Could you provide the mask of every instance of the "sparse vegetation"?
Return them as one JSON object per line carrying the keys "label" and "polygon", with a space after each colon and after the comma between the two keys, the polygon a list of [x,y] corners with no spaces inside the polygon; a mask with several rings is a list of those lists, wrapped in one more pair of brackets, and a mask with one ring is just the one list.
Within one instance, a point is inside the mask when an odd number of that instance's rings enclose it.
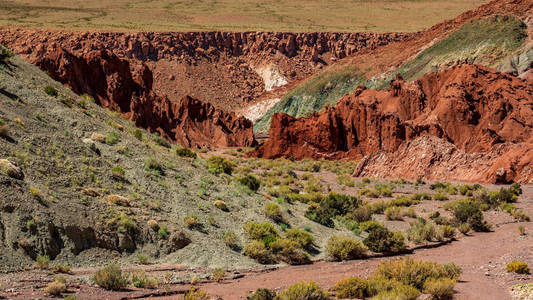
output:
{"label": "sparse vegetation", "polygon": [[519,274],[528,274],[531,272],[527,263],[522,261],[512,261],[507,265],[506,270],[507,272],[511,272]]}
{"label": "sparse vegetation", "polygon": [[117,264],[110,264],[105,267],[97,271],[93,277],[93,281],[99,286],[105,289],[110,290],[120,290],[126,287],[129,282],[127,278],[123,273],[119,265]]}
{"label": "sparse vegetation", "polygon": [[218,175],[224,173],[231,175],[233,171],[234,167],[234,164],[230,161],[220,156],[212,156],[207,159],[207,161],[208,171],[216,175]]}
{"label": "sparse vegetation", "polygon": [[257,178],[252,175],[248,175],[244,177],[239,179],[240,184],[247,187],[251,190],[255,192],[260,188],[260,182]]}
{"label": "sparse vegetation", "polygon": [[181,157],[186,157],[195,159],[196,157],[197,159],[197,155],[194,151],[190,150],[192,149],[179,147],[177,148],[176,149],[176,154]]}
{"label": "sparse vegetation", "polygon": [[311,281],[309,282],[302,282],[294,284],[290,286],[279,294],[276,299],[283,300],[301,300],[305,299],[314,300],[327,300],[332,299],[327,292],[322,290],[315,282]]}
{"label": "sparse vegetation", "polygon": [[352,259],[361,258],[365,256],[365,252],[367,251],[367,247],[358,239],[353,237],[339,236],[333,236],[328,240],[327,247],[327,255],[336,260],[348,260]]}
{"label": "sparse vegetation", "polygon": [[66,284],[64,279],[56,279],[45,288],[45,292],[50,295],[55,296],[60,296],[61,294],[66,292],[67,288],[66,289]]}
{"label": "sparse vegetation", "polygon": [[58,96],[58,90],[51,86],[46,86],[44,89],[45,93],[49,95],[49,96],[56,97]]}

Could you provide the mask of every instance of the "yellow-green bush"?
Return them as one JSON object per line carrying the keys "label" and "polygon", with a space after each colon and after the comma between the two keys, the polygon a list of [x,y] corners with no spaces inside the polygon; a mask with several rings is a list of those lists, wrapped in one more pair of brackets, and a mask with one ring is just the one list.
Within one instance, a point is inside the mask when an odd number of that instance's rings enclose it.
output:
{"label": "yellow-green bush", "polygon": [[276,299],[279,300],[327,300],[332,299],[327,292],[322,290],[315,282],[311,281],[309,282],[302,282],[294,284],[290,286],[285,290],[280,293]]}
{"label": "yellow-green bush", "polygon": [[522,261],[513,261],[507,265],[506,271],[509,272],[513,272],[519,274],[529,274],[530,272],[530,270],[528,264]]}
{"label": "yellow-green bush", "polygon": [[328,255],[332,258],[336,260],[346,260],[360,258],[364,257],[367,250],[367,247],[358,239],[354,237],[340,236],[332,236],[328,241],[326,250]]}
{"label": "yellow-green bush", "polygon": [[456,281],[448,278],[430,278],[425,282],[424,287],[424,292],[432,295],[436,299],[440,300],[442,299],[446,299],[450,298],[453,294]]}
{"label": "yellow-green bush", "polygon": [[252,241],[244,245],[244,254],[249,257],[263,264],[271,263],[273,261],[270,252],[262,242],[255,240]]}
{"label": "yellow-green bush", "polygon": [[94,276],[93,281],[99,286],[105,289],[112,290],[120,290],[124,288],[129,283],[128,279],[124,276],[120,267],[118,264],[109,264],[109,265],[97,271]]}
{"label": "yellow-green bush", "polygon": [[264,208],[265,215],[269,218],[276,222],[281,222],[283,221],[283,217],[281,209],[279,205],[275,203],[267,203]]}
{"label": "yellow-green bush", "polygon": [[307,264],[311,262],[309,256],[303,249],[301,245],[296,241],[288,239],[279,239],[275,241],[270,245],[271,251],[281,260],[287,263],[292,265],[296,265]]}
{"label": "yellow-green bush", "polygon": [[336,283],[333,289],[336,293],[335,296],[340,299],[349,298],[363,298],[368,296],[368,281],[359,277],[348,277],[342,279]]}
{"label": "yellow-green bush", "polygon": [[309,248],[313,245],[314,241],[313,235],[308,232],[294,228],[290,229],[288,229],[285,233],[286,238],[295,241],[299,243],[301,247],[305,248]]}

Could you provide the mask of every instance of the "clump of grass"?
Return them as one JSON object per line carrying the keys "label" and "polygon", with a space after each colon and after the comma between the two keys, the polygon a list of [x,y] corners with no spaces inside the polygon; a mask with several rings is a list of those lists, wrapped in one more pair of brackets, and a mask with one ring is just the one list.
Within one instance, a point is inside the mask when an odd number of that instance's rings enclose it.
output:
{"label": "clump of grass", "polygon": [[274,203],[267,203],[264,208],[265,214],[266,216],[276,222],[283,222],[283,217],[280,206],[278,204]]}
{"label": "clump of grass", "polygon": [[176,154],[181,157],[186,157],[195,159],[196,157],[197,159],[197,155],[194,151],[190,150],[192,149],[179,147],[177,148],[176,149]]}
{"label": "clump of grass", "polygon": [[158,234],[161,239],[167,239],[169,234],[168,231],[168,230],[167,226],[164,225],[160,227],[158,231]]}
{"label": "clump of grass", "polygon": [[327,247],[327,255],[336,260],[346,260],[360,258],[364,257],[367,250],[367,248],[359,239],[351,237],[341,236],[333,236],[328,240]]}
{"label": "clump of grass", "polygon": [[45,292],[50,295],[55,296],[59,296],[67,290],[66,285],[66,280],[63,278],[57,278],[45,288]]}
{"label": "clump of grass", "polygon": [[120,180],[124,179],[125,174],[125,170],[121,167],[120,166],[116,166],[111,169],[112,177]]}
{"label": "clump of grass", "polygon": [[225,201],[221,200],[215,200],[214,202],[214,206],[223,211],[229,211],[228,207]]}
{"label": "clump of grass", "polygon": [[230,161],[220,156],[211,156],[211,157],[207,159],[207,163],[208,171],[216,175],[218,175],[224,173],[231,175],[233,171],[234,167],[234,164]]}
{"label": "clump of grass", "polygon": [[110,290],[120,290],[126,287],[129,282],[127,278],[123,273],[119,265],[117,264],[110,264],[105,267],[97,271],[93,277],[93,281],[99,286],[105,289]]}
{"label": "clump of grass", "polygon": [[239,179],[239,183],[247,187],[251,190],[255,192],[260,188],[261,183],[257,178],[252,175],[248,175],[244,177]]}
{"label": "clump of grass", "polygon": [[35,267],[39,269],[48,269],[50,260],[49,256],[45,255],[38,255],[36,258]]}
{"label": "clump of grass", "polygon": [[158,279],[154,277],[148,276],[144,270],[140,271],[136,271],[132,272],[131,277],[131,281],[133,285],[134,286],[138,288],[156,289],[159,285],[159,281]]}
{"label": "clump of grass", "polygon": [[327,300],[331,299],[330,295],[325,291],[320,288],[313,280],[308,282],[302,282],[294,284],[290,286],[285,290],[280,293],[276,299],[285,300],[307,299],[320,300]]}
{"label": "clump of grass", "polygon": [[522,261],[512,261],[507,265],[506,270],[507,272],[511,272],[519,274],[529,274],[530,272],[530,270],[528,264]]}
{"label": "clump of grass", "polygon": [[198,216],[194,215],[189,215],[184,218],[184,225],[190,229],[198,228],[202,225],[201,224],[199,221]]}
{"label": "clump of grass", "polygon": [[120,135],[116,132],[112,131],[114,132],[110,132],[105,138],[105,144],[109,145],[113,145],[117,144],[120,140]]}
{"label": "clump of grass", "polygon": [[222,281],[226,273],[226,271],[224,269],[220,268],[215,268],[212,275],[214,281],[218,282]]}
{"label": "clump of grass", "polygon": [[224,233],[223,238],[225,245],[234,250],[240,249],[239,248],[239,242],[236,235],[233,231],[229,231]]}
{"label": "clump of grass", "polygon": [[144,265],[148,264],[148,256],[143,253],[138,253],[137,256],[137,262],[140,264]]}
{"label": "clump of grass", "polygon": [[55,97],[59,96],[58,95],[58,90],[51,86],[47,86],[44,88],[44,92],[50,96]]}

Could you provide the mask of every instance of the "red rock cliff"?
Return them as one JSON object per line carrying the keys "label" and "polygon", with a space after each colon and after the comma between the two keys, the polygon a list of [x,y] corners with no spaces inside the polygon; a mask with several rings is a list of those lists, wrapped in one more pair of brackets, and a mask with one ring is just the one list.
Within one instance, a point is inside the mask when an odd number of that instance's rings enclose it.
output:
{"label": "red rock cliff", "polygon": [[297,119],[281,113],[274,115],[270,131],[270,139],[250,154],[264,158],[291,157],[296,159],[309,158],[346,158],[359,159],[366,155],[375,153],[379,151],[390,152],[396,151],[403,143],[424,135],[429,135],[437,137],[452,144],[460,150],[467,153],[491,151],[494,146],[503,143],[533,143],[533,85],[529,82],[518,78],[476,65],[462,65],[437,73],[428,74],[413,82],[405,82],[399,78],[391,83],[391,90],[370,90],[363,88],[356,89],[353,94],[345,96],[339,100],[336,106],[308,117]]}
{"label": "red rock cliff", "polygon": [[206,147],[251,146],[255,144],[251,121],[217,109],[211,105],[189,97],[185,97],[177,103],[170,102],[167,98],[156,95],[152,90],[153,77],[149,68],[142,64],[135,72],[131,70],[129,62],[116,56],[108,50],[91,51],[81,55],[75,55],[63,49],[59,49],[40,58],[35,63],[42,69],[48,71],[51,77],[67,85],[75,92],[80,94],[87,93],[94,97],[100,105],[122,113],[139,126],[160,134],[171,141],[187,147]]}

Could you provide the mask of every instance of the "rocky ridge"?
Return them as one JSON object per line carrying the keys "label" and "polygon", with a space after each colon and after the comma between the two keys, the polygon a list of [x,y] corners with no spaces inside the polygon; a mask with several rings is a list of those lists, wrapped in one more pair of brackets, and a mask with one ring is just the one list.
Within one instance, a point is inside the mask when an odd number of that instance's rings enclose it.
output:
{"label": "rocky ridge", "polygon": [[153,75],[150,69],[144,64],[140,65],[135,72],[128,61],[120,58],[108,50],[97,50],[78,55],[69,52],[63,49],[59,49],[38,59],[35,63],[43,70],[47,71],[51,77],[67,85],[75,92],[79,94],[89,94],[102,106],[119,112],[138,126],[147,129],[152,132],[157,132],[163,137],[187,147],[208,147],[253,146],[255,142],[252,130],[252,124],[249,120],[215,108],[210,104],[189,97],[185,97],[177,103],[171,102],[165,97],[157,95],[153,90]]}
{"label": "rocky ridge", "polygon": [[[270,132],[270,139],[249,155],[268,158],[289,157],[297,159],[310,158],[337,159],[341,158],[360,159],[367,155],[371,155],[379,151],[390,153],[397,151],[404,143],[425,135],[434,136],[453,145],[460,151],[466,153],[481,153],[494,151],[495,147],[503,143],[531,145],[533,141],[533,90],[530,82],[477,65],[460,65],[441,72],[428,74],[416,81],[406,82],[399,77],[391,82],[391,90],[372,90],[361,87],[356,89],[353,93],[340,99],[335,107],[326,108],[323,112],[299,119],[280,113],[274,115]],[[519,179],[523,182],[530,182],[531,175],[520,175],[521,171],[531,170],[532,160],[516,165],[514,161],[522,159],[523,151],[511,153],[509,158],[499,167],[507,170],[504,182]],[[483,181],[498,181],[491,174],[479,179]],[[368,174],[361,170],[358,174]]]}

